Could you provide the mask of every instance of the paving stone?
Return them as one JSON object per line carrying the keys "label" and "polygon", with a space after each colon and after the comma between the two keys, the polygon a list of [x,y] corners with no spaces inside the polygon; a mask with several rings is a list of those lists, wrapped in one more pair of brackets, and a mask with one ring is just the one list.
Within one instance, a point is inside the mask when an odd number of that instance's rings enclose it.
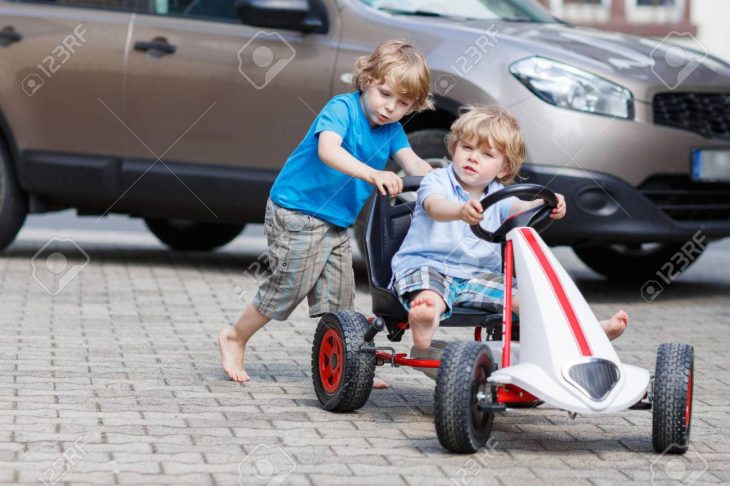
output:
{"label": "paving stone", "polygon": [[[50,296],[34,281],[28,260],[56,231],[25,228],[15,243],[0,256],[0,448],[0,484],[34,484],[51,466],[63,466],[64,454],[75,459],[60,480],[69,484],[123,484],[218,485],[239,484],[239,468],[270,464],[273,476],[246,476],[246,484],[265,484],[278,474],[286,474],[285,484],[354,486],[362,484],[445,485],[573,484],[670,483],[675,473],[666,458],[652,452],[650,412],[635,411],[570,418],[566,413],[544,405],[531,410],[511,410],[495,418],[492,435],[494,447],[469,456],[445,452],[437,440],[434,424],[434,381],[409,368],[377,368],[377,375],[392,384],[389,390],[373,390],[369,402],[357,412],[336,414],[322,410],[312,387],[310,358],[316,320],[308,317],[306,304],[299,306],[287,321],[269,324],[250,341],[246,362],[253,381],[244,384],[228,381],[220,369],[216,338],[219,329],[235,320],[248,301],[231,299],[229,290],[247,267],[265,248],[262,237],[243,237],[222,250],[208,254],[172,253],[146,235],[117,240],[73,233],[92,260],[57,296]],[[730,483],[730,367],[725,354],[730,336],[728,290],[730,286],[730,239],[709,246],[705,255],[650,305],[642,300],[639,289],[606,283],[581,265],[567,249],[555,249],[600,317],[624,307],[631,315],[630,331],[614,344],[622,361],[652,369],[659,342],[688,341],[695,347],[696,365],[692,447],[686,455],[673,457],[684,465],[685,477],[700,483]],[[371,307],[365,280],[359,281],[355,306],[366,312]],[[471,329],[439,329],[440,339],[471,339]],[[397,352],[410,352],[408,336],[400,343],[392,343]]]}

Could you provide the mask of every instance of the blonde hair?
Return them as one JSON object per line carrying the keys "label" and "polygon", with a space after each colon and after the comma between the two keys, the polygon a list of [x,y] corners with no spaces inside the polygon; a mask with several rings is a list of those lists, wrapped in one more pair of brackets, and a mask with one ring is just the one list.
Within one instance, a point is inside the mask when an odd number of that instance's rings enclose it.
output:
{"label": "blonde hair", "polygon": [[507,175],[496,179],[503,184],[510,184],[517,175],[525,157],[525,146],[518,120],[507,110],[498,106],[468,106],[466,111],[452,124],[450,132],[447,137],[447,148],[452,158],[458,141],[477,139],[477,145],[485,145],[490,149],[495,149],[504,155],[504,163],[507,167]]}
{"label": "blonde hair", "polygon": [[430,74],[428,65],[424,56],[410,44],[403,41],[391,40],[380,43],[369,56],[361,56],[355,61],[353,83],[356,89],[361,92],[375,84],[390,83],[400,95],[415,100],[411,112],[435,109],[430,92]]}

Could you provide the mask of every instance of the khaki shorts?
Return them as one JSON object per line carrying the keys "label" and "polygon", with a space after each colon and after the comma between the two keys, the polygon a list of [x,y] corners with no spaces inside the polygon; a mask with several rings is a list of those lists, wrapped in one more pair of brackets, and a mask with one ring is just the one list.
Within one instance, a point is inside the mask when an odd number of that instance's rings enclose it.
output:
{"label": "khaki shorts", "polygon": [[[440,319],[444,320],[450,317],[454,307],[461,307],[482,310],[492,313],[502,313],[504,297],[504,275],[487,272],[477,277],[467,279],[445,275],[426,265],[412,270],[395,282],[394,287],[399,300],[406,310],[410,310],[410,302],[419,291],[430,290],[440,295],[446,304],[446,308]],[[516,293],[516,280],[513,280],[513,294]]]}
{"label": "khaki shorts", "polygon": [[265,232],[268,244],[270,269],[272,273],[259,288],[252,304],[261,314],[275,320],[286,320],[306,295],[308,300],[310,316],[316,317],[325,313],[340,310],[349,310],[353,309],[355,285],[350,240],[347,230],[309,215],[278,206],[269,199],[267,203],[265,219]]}

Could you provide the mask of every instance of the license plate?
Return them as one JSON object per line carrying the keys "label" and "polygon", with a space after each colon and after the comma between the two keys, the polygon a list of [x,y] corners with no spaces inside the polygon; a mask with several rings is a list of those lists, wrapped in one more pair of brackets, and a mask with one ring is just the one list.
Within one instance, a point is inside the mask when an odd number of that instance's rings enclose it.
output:
{"label": "license plate", "polygon": [[709,149],[703,150],[697,149],[693,149],[692,154],[692,179],[698,181],[712,181],[717,182],[730,181],[730,150],[719,150]]}

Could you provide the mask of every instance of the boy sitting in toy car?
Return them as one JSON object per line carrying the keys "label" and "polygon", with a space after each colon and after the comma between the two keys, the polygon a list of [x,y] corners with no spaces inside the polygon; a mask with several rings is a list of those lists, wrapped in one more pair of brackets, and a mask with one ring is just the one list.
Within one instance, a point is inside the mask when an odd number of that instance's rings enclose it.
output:
{"label": "boy sitting in toy car", "polygon": [[[505,281],[499,244],[485,242],[473,235],[469,225],[479,224],[488,231],[494,231],[510,216],[540,205],[542,200],[522,201],[514,197],[502,200],[483,211],[480,199],[501,189],[516,177],[525,155],[524,143],[518,122],[506,109],[492,106],[475,106],[455,121],[447,138],[448,151],[454,161],[446,168],[433,170],[424,177],[417,194],[417,202],[409,232],[392,262],[394,288],[401,302],[409,312],[409,321],[413,334],[414,346],[419,349],[428,348],[440,321],[449,317],[454,305],[502,313]],[[620,311],[600,323],[610,340],[622,335],[628,323],[628,313]],[[567,211],[564,196],[558,194],[558,203],[549,216],[554,219],[562,219]],[[512,311],[519,313],[517,294],[512,296]]]}

